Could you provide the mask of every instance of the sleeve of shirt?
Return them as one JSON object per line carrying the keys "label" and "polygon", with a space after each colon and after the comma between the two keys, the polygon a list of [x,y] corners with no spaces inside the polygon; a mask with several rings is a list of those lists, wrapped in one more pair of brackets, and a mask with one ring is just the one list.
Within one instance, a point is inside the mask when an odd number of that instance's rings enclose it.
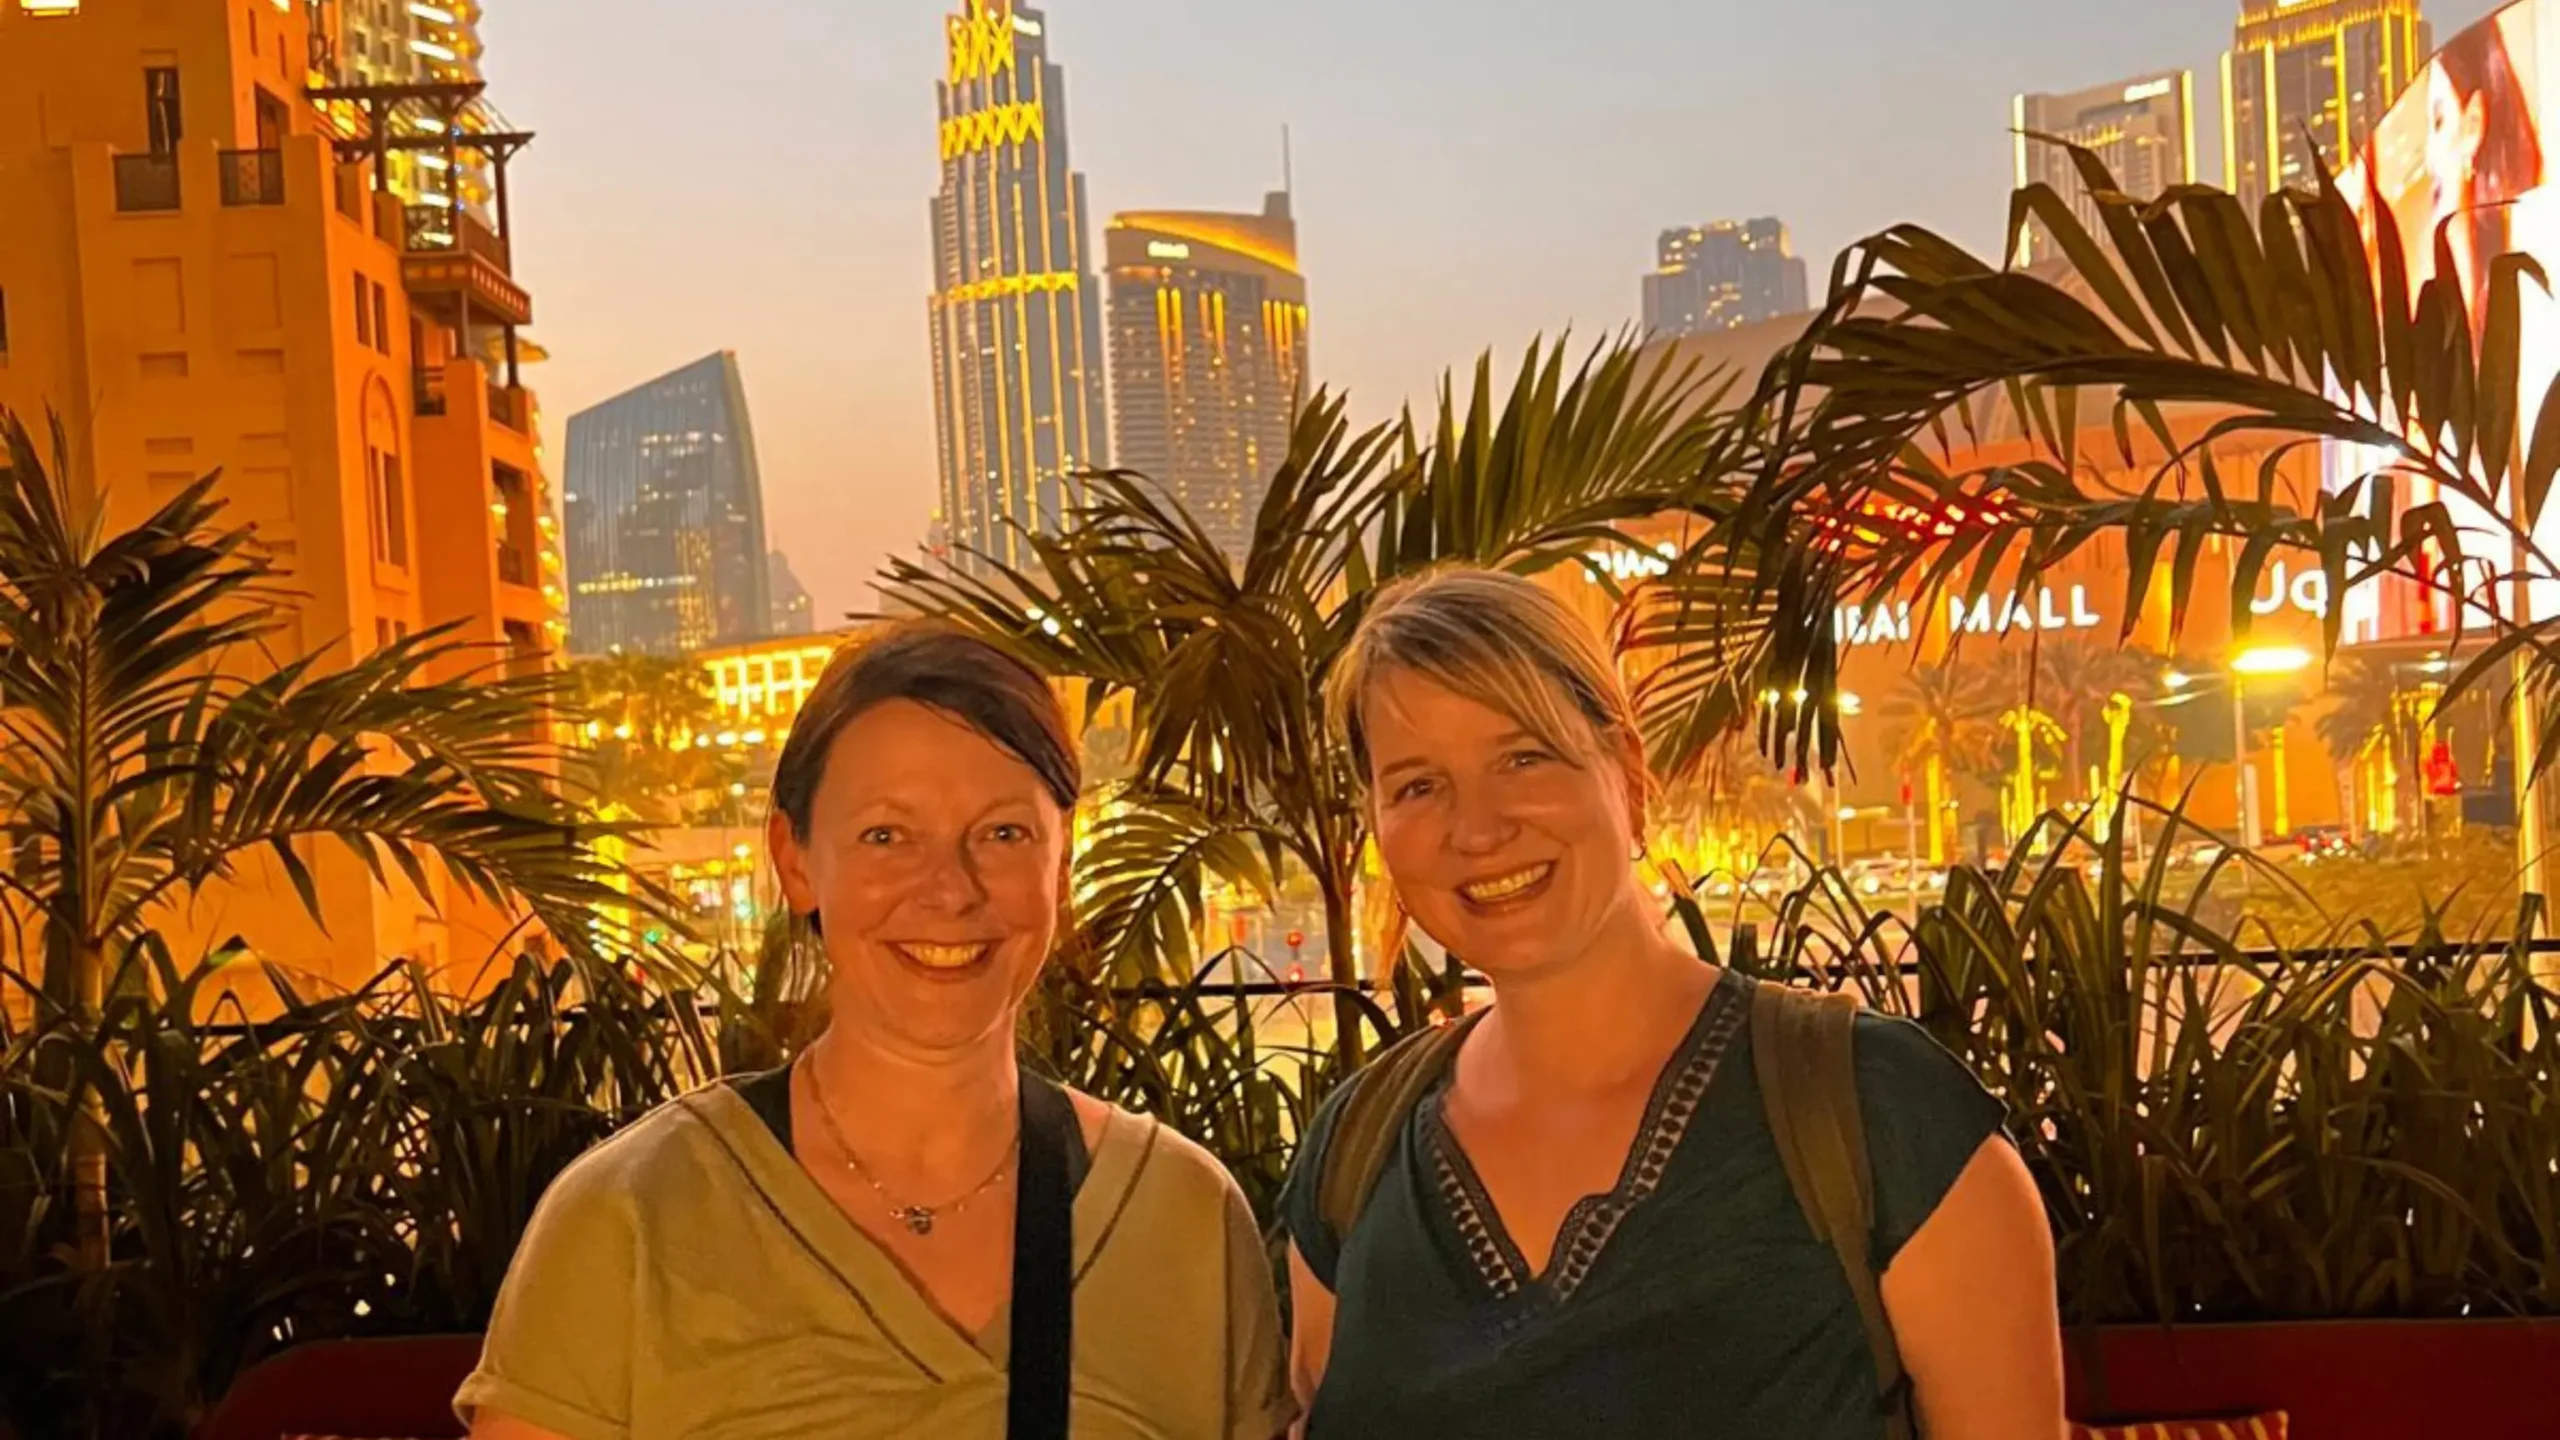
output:
{"label": "sleeve of shirt", "polygon": [[1874,1252],[1880,1272],[1925,1224],[1986,1139],[2002,1132],[2004,1108],[1959,1060],[1916,1024],[1897,1018],[1862,1013],[1857,1022],[1855,1060],[1861,1113],[1874,1183],[1875,1213]]}
{"label": "sleeve of shirt", "polygon": [[611,1167],[598,1167],[593,1156],[570,1167],[544,1194],[503,1282],[479,1365],[456,1396],[455,1409],[467,1426],[481,1412],[495,1412],[575,1440],[628,1440],[634,1340],[629,1307],[636,1288],[636,1232],[629,1194]]}
{"label": "sleeve of shirt", "polygon": [[1290,1391],[1272,1260],[1261,1232],[1243,1195],[1229,1182],[1226,1199],[1230,1395],[1227,1409],[1230,1419],[1229,1440],[1270,1440],[1285,1433],[1296,1418],[1296,1407]]}
{"label": "sleeve of shirt", "polygon": [[1335,1276],[1339,1258],[1339,1240],[1321,1218],[1318,1199],[1324,1159],[1339,1110],[1357,1083],[1356,1079],[1336,1088],[1316,1113],[1301,1138],[1279,1200],[1279,1217],[1288,1235],[1314,1276],[1330,1290],[1336,1288]]}

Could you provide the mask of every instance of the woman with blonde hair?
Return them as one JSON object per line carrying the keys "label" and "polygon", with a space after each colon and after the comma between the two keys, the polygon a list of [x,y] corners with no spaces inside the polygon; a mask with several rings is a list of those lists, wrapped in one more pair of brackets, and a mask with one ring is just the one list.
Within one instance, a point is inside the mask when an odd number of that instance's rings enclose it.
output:
{"label": "woman with blonde hair", "polygon": [[1517,578],[1459,569],[1409,581],[1379,598],[1331,679],[1331,713],[1359,771],[1384,867],[1412,921],[1493,985],[1492,1007],[1390,1052],[1335,1097],[1310,1127],[1284,1199],[1296,1320],[1292,1368],[1311,1439],[1726,1436],[1824,1440],[2054,1440],[2064,1429],[2051,1240],[2036,1187],[2001,1130],[2001,1106],[1916,1026],[1746,981],[1677,947],[1636,871],[1649,786],[1638,731],[1612,657],[1560,600]]}

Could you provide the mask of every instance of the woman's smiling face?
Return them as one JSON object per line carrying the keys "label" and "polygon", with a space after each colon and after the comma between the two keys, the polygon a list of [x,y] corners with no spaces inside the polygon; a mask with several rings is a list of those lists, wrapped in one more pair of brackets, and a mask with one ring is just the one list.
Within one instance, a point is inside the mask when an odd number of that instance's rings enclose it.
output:
{"label": "woman's smiling face", "polygon": [[1375,676],[1359,709],[1370,759],[1374,834],[1399,898],[1414,921],[1462,962],[1496,979],[1541,967],[1578,948],[1642,894],[1629,859],[1639,824],[1636,790],[1628,768],[1594,730],[1574,754],[1532,733],[1517,718],[1409,671],[1389,668]]}
{"label": "woman's smiling face", "polygon": [[1067,840],[1066,814],[1033,769],[1012,752],[945,712],[904,699],[884,702],[848,721],[831,742],[802,836],[777,814],[770,834],[787,897],[796,913],[817,913],[833,975],[833,1019],[918,1054],[965,1048],[1012,1029],[1017,1008],[1051,951],[1061,910]]}

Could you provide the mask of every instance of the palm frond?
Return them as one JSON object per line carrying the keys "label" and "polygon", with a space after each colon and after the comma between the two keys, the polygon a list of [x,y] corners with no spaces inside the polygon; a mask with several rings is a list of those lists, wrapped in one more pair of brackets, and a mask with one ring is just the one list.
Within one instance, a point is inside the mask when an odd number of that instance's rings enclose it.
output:
{"label": "palm frond", "polygon": [[1133,790],[1114,796],[1079,862],[1079,957],[1091,977],[1108,984],[1174,980],[1190,975],[1202,954],[1198,938],[1206,921],[1209,887],[1220,883],[1248,891],[1266,905],[1274,897],[1276,861],[1269,836],[1250,823],[1218,821],[1174,794]]}
{"label": "palm frond", "polygon": [[[2253,218],[2228,194],[2190,185],[2143,203],[2122,194],[2093,153],[2074,151],[2105,232],[2101,241],[2043,189],[2022,192],[2015,215],[2043,220],[2070,261],[2069,281],[1993,266],[1917,226],[1892,227],[1845,256],[1825,317],[1767,372],[1754,406],[1805,415],[1785,451],[1709,499],[1713,551],[1794,621],[1770,627],[1755,662],[1769,688],[1836,694],[1840,654],[1813,612],[1863,595],[1904,595],[1924,614],[2000,583],[2022,585],[2095,548],[2122,559],[2125,637],[2157,593],[2178,630],[2199,600],[2200,562],[2210,548],[2230,556],[2229,595],[2246,599],[2279,555],[2314,560],[2335,596],[2382,575],[2431,591],[2462,623],[2502,625],[2500,596],[2526,573],[2560,575],[2507,495],[2545,496],[2560,459],[2560,431],[2523,425],[2516,406],[2513,310],[2534,265],[2511,255],[2490,270],[2488,318],[2477,337],[2449,265],[2411,293],[2393,224],[2380,224],[2370,262],[2356,207],[2334,181],[2272,197]],[[2115,454],[2083,454],[2078,410],[2085,396],[2109,407]],[[2329,489],[2299,467],[2314,448],[2364,458],[2362,472]],[[2501,520],[2510,535],[2458,534],[2447,500]],[[2536,627],[2507,633],[2542,664],[2560,656],[2559,639]],[[1818,702],[1812,741],[1832,745],[1836,723]],[[2330,606],[2325,639],[2339,643],[2345,606]],[[2231,620],[2244,635],[2251,614],[2237,604]]]}

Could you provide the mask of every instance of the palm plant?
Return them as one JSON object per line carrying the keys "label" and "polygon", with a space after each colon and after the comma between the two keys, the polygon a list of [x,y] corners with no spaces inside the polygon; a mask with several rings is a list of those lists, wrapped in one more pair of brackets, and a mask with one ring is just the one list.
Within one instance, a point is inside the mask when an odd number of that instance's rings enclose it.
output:
{"label": "palm plant", "polygon": [[[98,1016],[114,975],[175,909],[255,854],[270,857],[316,920],[320,893],[301,846],[334,840],[389,886],[392,872],[433,900],[432,865],[457,892],[526,910],[575,956],[593,953],[588,920],[597,907],[625,903],[552,776],[558,758],[546,735],[557,685],[550,677],[493,671],[487,657],[435,630],[396,641],[341,667],[313,655],[274,660],[264,645],[282,629],[288,595],[250,530],[223,528],[216,476],[188,486],[131,529],[109,532],[77,506],[16,417],[0,415],[8,463],[0,481],[0,815],[13,859],[0,878],[13,943],[40,961],[42,1001],[84,1021]],[[106,1166],[94,1125],[79,1129],[75,1185],[94,1259],[103,1260]]]}
{"label": "palm plant", "polygon": [[[2334,919],[2305,898],[2297,936],[2240,935],[2208,911],[2210,886],[2182,876],[2164,843],[2140,859],[2129,837],[2145,827],[2173,841],[2200,833],[2174,809],[2130,801],[2102,836],[2093,824],[2044,816],[2044,844],[2021,844],[2001,869],[1955,868],[1944,899],[1911,922],[1866,911],[1848,888],[1821,882],[1781,901],[1766,946],[1737,934],[1721,957],[1755,974],[1860,993],[1868,1006],[1918,1020],[1999,1097],[2055,1227],[2065,1324],[2560,1314],[2560,1112],[2549,1103],[2549,1069],[2560,1062],[2560,995],[2527,946],[2468,938],[2433,910],[2390,932],[2366,919],[2362,900]],[[1678,907],[1703,949],[1715,954],[1705,901],[1691,897]],[[2299,894],[2280,868],[2238,859],[2270,887]]]}
{"label": "palm plant", "polygon": [[586,725],[586,743],[579,758],[586,782],[600,806],[663,824],[679,819],[679,799],[715,783],[718,758],[691,743],[715,727],[717,706],[703,668],[689,659],[631,652],[586,659],[568,667],[563,709]]}
{"label": "palm plant", "polygon": [[[2184,185],[2149,203],[2126,196],[2093,153],[2073,150],[2105,235],[2094,237],[2050,186],[2030,186],[2015,197],[2012,233],[2032,216],[2055,234],[2073,285],[1986,262],[1920,227],[1895,226],[1843,256],[1829,306],[1801,344],[1772,367],[1757,402],[1805,418],[1788,457],[1701,503],[1714,519],[1713,550],[1781,614],[1752,656],[1762,684],[1835,693],[1839,646],[1812,612],[1854,595],[1897,594],[1930,611],[2000,580],[2024,587],[2095,545],[2122,556],[2124,640],[2157,594],[2178,631],[2200,597],[2199,564],[2211,550],[2231,556],[2228,596],[2236,635],[2274,560],[2319,568],[2332,597],[2386,578],[2495,638],[2472,652],[2448,686],[2457,694],[2524,657],[2535,715],[2551,711],[2560,620],[2523,618],[2504,598],[2560,571],[2534,538],[2560,462],[2560,410],[2547,401],[2530,424],[2519,402],[2519,314],[2532,260],[2511,254],[2488,266],[2478,334],[2450,263],[2413,291],[2395,225],[2375,226],[2373,260],[2355,207],[2333,181],[2269,197],[2253,217],[2228,193]],[[2323,450],[2355,472],[2323,485],[2296,462]],[[2104,406],[2114,444],[2084,445],[2083,402]],[[1817,703],[1798,741],[1836,745],[1836,725]],[[2005,422],[2018,442],[1993,452],[1960,448]],[[1932,516],[1938,524],[1904,527],[1864,523],[1878,512]],[[2347,606],[2329,605],[2323,640],[2339,645]],[[2549,763],[2560,728],[2544,723],[2533,769]]]}
{"label": "palm plant", "polygon": [[1265,893],[1290,869],[1311,879],[1322,899],[1339,1041],[1353,1058],[1361,1051],[1355,899],[1366,835],[1358,784],[1320,715],[1321,683],[1382,586],[1442,562],[1463,561],[1535,574],[1622,540],[1617,527],[1667,510],[1700,473],[1726,473],[1755,453],[1751,433],[1699,373],[1620,341],[1568,370],[1562,349],[1531,348],[1505,397],[1497,399],[1489,360],[1479,364],[1464,402],[1448,389],[1429,427],[1411,417],[1355,434],[1340,396],[1317,395],[1299,414],[1288,455],[1268,485],[1246,550],[1233,561],[1179,504],[1141,476],[1119,472],[1088,477],[1086,506],[1062,534],[1026,536],[1032,562],[1017,570],[974,556],[927,564],[893,561],[884,591],[896,609],[949,617],[1012,647],[1049,674],[1083,680],[1089,715],[1120,696],[1129,700],[1133,772],[1082,862],[1093,947],[1109,976],[1158,978],[1189,965],[1206,882],[1215,879]]}
{"label": "palm plant", "polygon": [[2081,788],[2084,799],[2100,799],[2098,791],[2087,788],[2091,752],[2104,753],[2107,731],[2106,707],[2118,693],[2137,703],[2151,696],[2159,686],[2160,662],[2138,650],[2077,637],[2039,638],[2031,653],[2029,694],[2036,706],[2050,714],[2063,729],[2063,775],[2068,786]]}
{"label": "palm plant", "polygon": [[1878,714],[1902,736],[1898,764],[1923,776],[1922,795],[1928,818],[1927,859],[1933,867],[1946,863],[1944,815],[1949,799],[1948,773],[1977,777],[1997,772],[2002,692],[1993,675],[1982,667],[1966,665],[1952,658],[1935,665],[1915,666],[1896,690],[1880,702]]}

